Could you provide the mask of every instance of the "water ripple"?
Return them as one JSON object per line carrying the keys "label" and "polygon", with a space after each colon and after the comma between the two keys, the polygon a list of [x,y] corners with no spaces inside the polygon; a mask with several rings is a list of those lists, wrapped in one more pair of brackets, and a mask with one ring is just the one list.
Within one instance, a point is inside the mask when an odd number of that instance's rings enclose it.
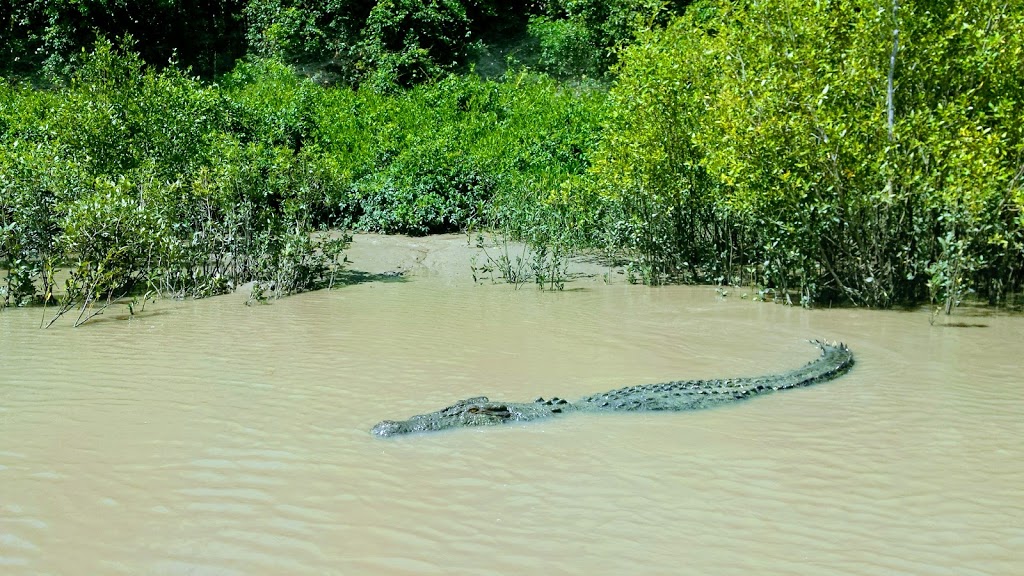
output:
{"label": "water ripple", "polygon": [[[0,399],[0,569],[4,574],[77,573],[201,575],[364,573],[406,574],[613,573],[799,574],[998,575],[1024,573],[1024,449],[1024,390],[1017,385],[1024,319],[994,316],[983,331],[931,330],[926,315],[849,310],[814,311],[722,299],[706,288],[606,286],[561,295],[487,287],[454,287],[417,281],[314,293],[251,309],[230,298],[175,304],[174,312],[137,323],[108,323],[62,334],[40,331],[16,309],[4,312],[4,381]],[[555,395],[571,398],[631,384],[788,370],[812,358],[815,351],[800,340],[820,336],[846,340],[857,354],[857,367],[841,380],[701,413],[575,415],[549,422],[380,441],[366,432],[375,422],[436,409],[458,398],[484,394],[512,401]]]}

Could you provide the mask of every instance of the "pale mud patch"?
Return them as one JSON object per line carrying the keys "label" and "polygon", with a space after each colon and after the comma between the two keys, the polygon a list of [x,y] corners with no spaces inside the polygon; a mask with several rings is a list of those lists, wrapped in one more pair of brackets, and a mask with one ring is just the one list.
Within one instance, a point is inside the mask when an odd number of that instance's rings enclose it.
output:
{"label": "pale mud patch", "polygon": [[[351,245],[345,254],[349,261],[347,268],[352,273],[369,275],[373,277],[431,277],[443,279],[453,283],[473,284],[475,266],[477,281],[504,283],[500,270],[483,271],[484,267],[506,255],[514,267],[521,259],[521,269],[529,274],[533,251],[522,243],[502,240],[494,237],[485,237],[481,248],[476,237],[463,234],[450,234],[415,237],[400,235],[354,234]],[[577,255],[566,258],[566,279],[575,283],[625,283],[625,275],[621,267],[613,266],[596,255]]]}

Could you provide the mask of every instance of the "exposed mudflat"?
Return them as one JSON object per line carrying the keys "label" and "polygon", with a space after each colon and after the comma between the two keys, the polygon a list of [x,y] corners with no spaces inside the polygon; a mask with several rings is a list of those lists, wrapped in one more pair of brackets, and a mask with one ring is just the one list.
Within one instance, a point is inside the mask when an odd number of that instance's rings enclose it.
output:
{"label": "exposed mudflat", "polygon": [[[505,256],[514,268],[530,275],[533,252],[521,243],[503,241],[491,236],[480,238],[463,234],[452,234],[415,237],[399,235],[355,234],[351,245],[346,254],[350,261],[349,270],[374,275],[393,273],[411,277],[431,277],[453,283],[474,282],[474,266],[478,282],[506,283],[495,263]],[[625,277],[621,266],[613,266],[596,255],[578,256],[565,258],[565,276],[576,284],[592,282],[623,282]],[[495,269],[491,273],[482,269],[489,264]]]}

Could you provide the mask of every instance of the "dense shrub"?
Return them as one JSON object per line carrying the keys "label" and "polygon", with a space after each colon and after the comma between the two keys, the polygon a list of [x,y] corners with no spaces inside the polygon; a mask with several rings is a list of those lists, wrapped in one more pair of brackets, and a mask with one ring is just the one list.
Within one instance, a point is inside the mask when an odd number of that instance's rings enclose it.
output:
{"label": "dense shrub", "polygon": [[171,61],[206,75],[215,75],[228,71],[245,50],[243,21],[239,16],[246,0],[209,0],[202,2],[185,2],[174,0],[19,0],[0,4],[0,19],[4,38],[0,45],[0,71],[33,76],[42,68],[52,75],[62,76],[73,68],[83,49],[90,49],[97,36],[120,39],[129,36],[137,40],[138,44],[126,43],[124,48],[139,51],[142,58],[149,63],[164,66]]}
{"label": "dense shrub", "polygon": [[[2,294],[4,305],[59,299],[58,311],[100,309],[115,298],[146,290],[177,296],[213,295],[254,279],[282,294],[328,283],[342,243],[314,243],[314,230],[335,226],[417,234],[459,230],[484,223],[509,225],[568,177],[585,173],[605,97],[599,89],[566,91],[550,79],[522,73],[500,82],[453,76],[394,95],[371,89],[325,88],[300,76],[277,60],[245,60],[217,84],[204,84],[174,69],[154,70],[136,55],[102,42],[84,60],[66,87],[41,91],[6,82],[0,85],[0,226],[0,269],[8,270]],[[54,272],[69,268],[70,279],[55,291]]]}
{"label": "dense shrub", "polygon": [[[340,243],[313,243],[318,172],[316,164],[294,150],[290,115],[284,121],[244,122],[250,130],[234,131],[239,119],[252,117],[244,99],[232,103],[220,88],[203,85],[172,69],[157,72],[144,66],[137,54],[118,51],[109,43],[99,43],[67,87],[51,92],[2,84],[4,103],[0,113],[0,269],[8,270],[0,304],[58,301],[57,315],[79,306],[79,322],[118,298],[144,289],[177,296],[201,296],[221,292],[251,280],[270,282],[279,294],[320,286],[336,267]],[[71,270],[59,295],[53,280],[58,269]]]}
{"label": "dense shrub", "polygon": [[556,0],[545,4],[545,10],[529,19],[528,32],[539,42],[540,52],[537,64],[541,70],[564,77],[602,75],[616,60],[618,51],[631,43],[637,33],[666,21],[674,4],[656,0]]}
{"label": "dense shrub", "polygon": [[327,60],[343,53],[356,42],[363,23],[376,2],[365,0],[332,0],[320,1],[296,0],[249,0],[244,7],[248,41],[251,55],[297,62]]}
{"label": "dense shrub", "polygon": [[513,224],[513,210],[550,194],[549,179],[557,183],[571,174],[583,174],[589,166],[588,151],[596,143],[605,95],[599,90],[567,91],[549,79],[525,74],[513,75],[500,82],[454,76],[396,95],[384,95],[367,88],[356,91],[342,89],[324,92],[309,141],[324,160],[339,168],[337,184],[326,203],[363,229],[418,234],[460,230],[473,223]]}
{"label": "dense shrub", "polygon": [[[930,300],[949,308],[973,291],[997,303],[1020,288],[1024,271],[1024,87],[1024,4],[1014,2],[874,4],[870,2],[698,2],[664,27],[660,24],[688,2],[586,0],[533,3],[515,15],[540,48],[538,66],[571,83],[522,69],[492,80],[448,73],[468,61],[483,20],[510,17],[509,7],[490,2],[252,0],[246,4],[255,50],[273,57],[246,59],[211,84],[178,69],[151,67],[141,57],[102,40],[92,52],[67,59],[72,73],[49,90],[0,80],[0,270],[6,270],[0,293],[3,305],[45,301],[88,309],[143,288],[181,296],[215,294],[252,279],[280,294],[331,283],[343,241],[322,242],[314,231],[335,227],[421,234],[490,226],[547,250],[599,245],[631,256],[644,281],[748,282],[804,304],[839,301],[879,306]],[[283,63],[321,58],[349,67],[351,85],[307,80],[309,69]],[[610,93],[594,77],[618,58]],[[15,11],[27,27],[43,4],[31,2]],[[57,269],[71,271],[62,291],[53,284]],[[12,46],[41,41],[18,36]]]}
{"label": "dense shrub", "polygon": [[360,51],[362,60],[361,67],[366,71],[369,84],[378,90],[386,91],[396,86],[406,86],[429,79],[446,70],[452,70],[465,63],[470,39],[470,20],[461,0],[385,0],[378,3],[371,11],[362,32],[363,38]]}
{"label": "dense shrub", "polygon": [[696,5],[668,28],[645,33],[624,55],[613,97],[614,114],[600,156],[594,184],[617,201],[625,234],[620,241],[646,257],[655,275],[687,266],[727,278],[743,269],[765,285],[799,293],[804,302],[825,299],[884,306],[929,298],[951,305],[972,289],[996,301],[1020,285],[1022,263],[1021,178],[1024,57],[1024,7],[1020,3],[958,2],[942,6],[903,1],[896,12],[871,2],[817,3],[775,0],[755,3],[708,2]]}
{"label": "dense shrub", "polygon": [[554,19],[544,16],[538,16],[531,19],[528,28],[529,32],[539,43],[539,53],[537,67],[544,72],[563,77],[582,75],[596,76],[603,69],[604,53],[595,43],[589,30],[580,22],[568,19]]}
{"label": "dense shrub", "polygon": [[[62,81],[97,38],[135,39],[121,46],[138,52],[150,66],[174,65],[212,79],[230,70],[237,59],[245,56],[280,60],[322,83],[356,85],[366,82],[385,91],[436,78],[448,71],[463,70],[485,53],[530,64],[537,60],[541,70],[566,76],[603,75],[619,47],[629,43],[637,31],[654,22],[663,23],[672,9],[681,11],[687,1],[635,0],[561,0],[540,2],[510,3],[483,0],[210,0],[202,2],[119,0],[28,0],[0,5],[0,22],[5,40],[0,47],[0,72]],[[539,55],[527,54],[531,33],[541,48]]]}

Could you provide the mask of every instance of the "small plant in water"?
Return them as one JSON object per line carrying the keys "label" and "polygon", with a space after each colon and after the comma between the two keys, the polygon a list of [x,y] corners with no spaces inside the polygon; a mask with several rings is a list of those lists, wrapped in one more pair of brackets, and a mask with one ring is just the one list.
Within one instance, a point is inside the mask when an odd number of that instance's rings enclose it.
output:
{"label": "small plant in water", "polygon": [[557,244],[549,246],[544,244],[534,250],[531,265],[536,283],[541,289],[556,290],[563,290],[568,275],[567,268],[568,262]]}
{"label": "small plant in water", "polygon": [[487,274],[493,284],[495,282],[494,271],[498,272],[501,278],[507,283],[513,285],[516,290],[529,280],[527,271],[528,267],[527,256],[529,248],[524,245],[521,254],[515,256],[506,236],[502,235],[498,245],[499,253],[495,257],[488,251],[486,239],[482,234],[477,234],[476,239],[476,247],[481,250],[486,262],[478,267],[475,255],[471,263],[474,281],[478,281],[479,275]]}
{"label": "small plant in water", "polygon": [[493,283],[497,282],[494,272],[505,282],[518,289],[532,279],[539,288],[551,290],[563,290],[568,276],[567,267],[568,261],[563,251],[556,244],[534,246],[524,244],[518,254],[509,241],[507,234],[502,234],[495,243],[499,252],[495,255],[488,250],[486,238],[481,234],[477,234],[475,244],[483,256],[484,263],[480,265],[478,255],[473,256],[471,260],[471,269],[474,282],[481,282],[485,275]]}

